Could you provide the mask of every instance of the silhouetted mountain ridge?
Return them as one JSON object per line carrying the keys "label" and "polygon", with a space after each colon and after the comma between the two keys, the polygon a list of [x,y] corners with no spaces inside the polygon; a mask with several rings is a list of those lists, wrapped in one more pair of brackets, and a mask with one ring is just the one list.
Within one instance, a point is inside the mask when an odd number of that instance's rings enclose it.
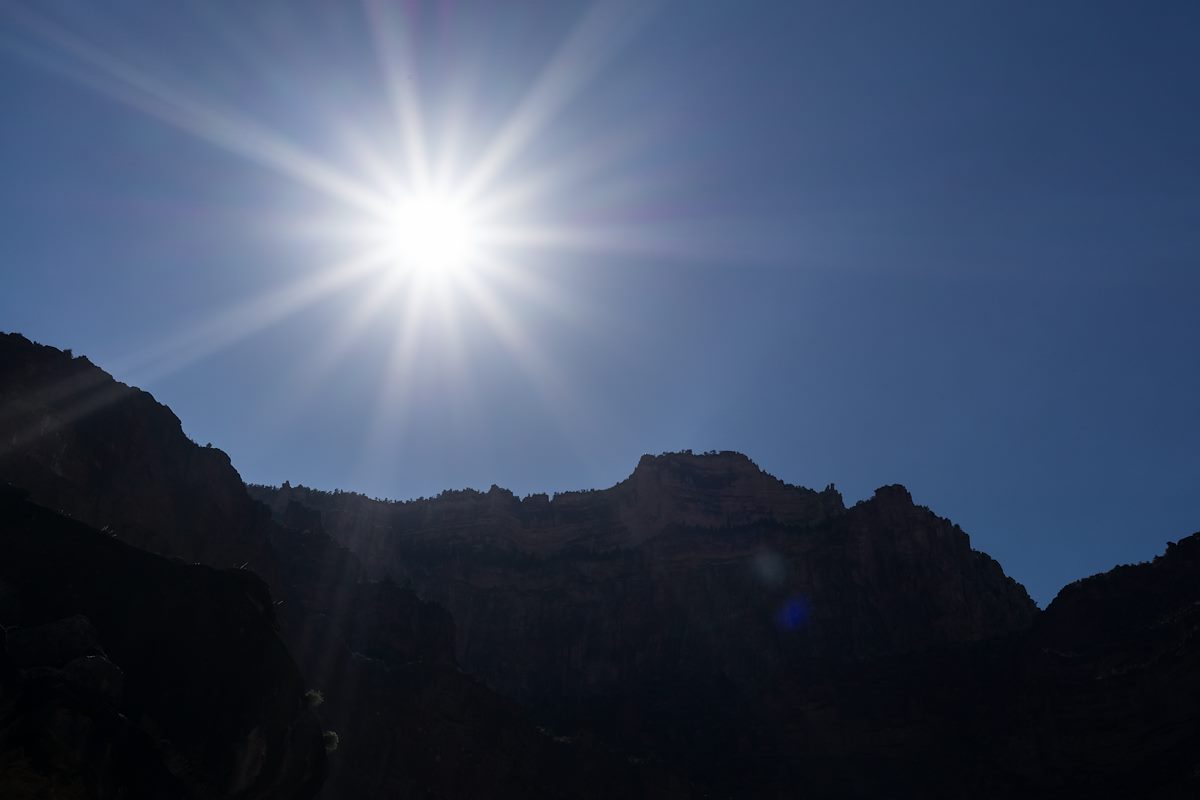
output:
{"label": "silhouetted mountain ridge", "polygon": [[[318,712],[343,743],[331,763],[326,796],[547,797],[670,796],[677,782],[653,768],[631,765],[590,744],[557,742],[525,718],[521,710],[458,670],[453,662],[453,622],[447,613],[396,584],[367,581],[359,559],[331,540],[300,507],[284,518],[295,527],[276,524],[265,507],[251,499],[225,453],[190,442],[175,415],[146,393],[120,384],[86,360],[13,334],[0,334],[0,478],[26,491],[30,500],[93,527],[93,535],[108,541],[110,536],[165,556],[222,567],[243,566],[267,580],[281,633],[311,688],[323,690],[326,700]],[[15,519],[0,519],[5,536],[11,536]],[[54,570],[54,563],[37,563],[38,570]],[[18,622],[0,617],[0,625]]]}
{"label": "silhouetted mountain ridge", "polygon": [[[1178,542],[1152,563],[1120,568],[1066,587],[1045,612],[953,523],[914,503],[904,487],[888,486],[847,509],[834,487],[819,491],[784,484],[738,453],[645,455],[627,479],[607,489],[518,498],[498,487],[397,504],[296,486],[245,488],[224,454],[188,441],[176,416],[145,393],[119,384],[87,361],[14,335],[0,335],[0,476],[29,494],[0,504],[0,624],[29,630],[72,659],[54,667],[5,646],[0,719],[17,722],[0,728],[0,788],[14,787],[11,764],[74,780],[71,796],[98,797],[118,778],[147,796],[302,797],[322,768],[277,731],[303,729],[310,749],[321,726],[339,731],[342,745],[330,759],[325,797],[829,797],[1194,796],[1200,787],[1200,533]],[[200,686],[209,657],[177,637],[195,623],[214,659],[279,685],[256,693],[273,701],[225,713],[173,692],[162,658],[173,651],[181,686]],[[20,755],[40,707],[115,733],[41,750],[37,764]],[[121,722],[104,703],[133,703],[112,689],[112,676],[125,667],[134,707],[200,726],[156,732]],[[236,632],[205,627],[205,615],[249,614],[259,650],[238,649]],[[107,768],[89,773],[80,754],[117,741]],[[182,627],[163,630],[162,607],[120,599],[168,597]],[[297,695],[304,686],[325,692],[319,725]],[[212,672],[211,692],[235,691],[238,669]],[[109,575],[123,583],[112,598],[101,591]],[[229,753],[273,753],[250,763]]]}
{"label": "silhouetted mountain ridge", "polygon": [[[859,663],[1020,632],[1030,626],[1038,610],[1021,586],[1004,575],[996,561],[976,551],[960,528],[914,504],[904,487],[888,486],[848,510],[832,486],[820,492],[782,483],[739,453],[644,455],[629,478],[608,489],[519,499],[502,489],[448,493],[429,499],[392,504],[345,492],[324,493],[297,486],[251,488],[251,493],[276,509],[300,504],[320,513],[325,529],[367,562],[372,573],[410,585],[423,597],[447,607],[456,620],[457,657],[463,666],[555,728],[575,734],[585,727],[639,755],[655,754],[731,789],[760,767],[753,754],[738,755],[738,730],[774,731],[750,749],[773,753],[790,747],[779,720],[777,687]],[[690,731],[686,743],[675,741],[681,728]]]}

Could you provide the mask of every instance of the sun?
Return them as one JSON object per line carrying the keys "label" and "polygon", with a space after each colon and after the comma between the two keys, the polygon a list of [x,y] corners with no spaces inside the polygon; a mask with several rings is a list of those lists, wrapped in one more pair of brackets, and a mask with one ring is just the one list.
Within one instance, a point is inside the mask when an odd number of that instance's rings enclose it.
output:
{"label": "sun", "polygon": [[381,221],[380,233],[393,268],[428,278],[443,279],[459,275],[475,267],[480,255],[480,224],[469,203],[444,192],[426,191],[402,197],[390,204]]}

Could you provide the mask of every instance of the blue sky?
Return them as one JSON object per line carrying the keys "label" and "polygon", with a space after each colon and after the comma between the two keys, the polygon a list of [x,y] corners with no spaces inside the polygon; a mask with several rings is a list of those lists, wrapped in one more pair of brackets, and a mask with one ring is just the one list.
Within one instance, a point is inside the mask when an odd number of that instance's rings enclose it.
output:
{"label": "blue sky", "polygon": [[[958,522],[1043,604],[1066,582],[1121,563],[1147,559],[1200,526],[1200,323],[1200,57],[1193,43],[1200,13],[1193,3],[413,3],[344,3],[0,3],[0,328],[77,351],[173,407],[192,438],[224,448],[247,481],[348,488],[397,499],[496,483],[520,493],[608,486],[625,477],[645,451],[737,449],[787,481],[819,488],[833,481],[853,503],[884,483],[905,483],[917,501]],[[499,152],[486,192],[524,197],[500,223],[543,234],[494,246],[495,269],[425,294],[388,285],[385,271],[352,281],[330,266],[360,256],[363,245],[329,230],[362,214],[345,196],[411,175],[414,126],[429,162],[458,175]]]}

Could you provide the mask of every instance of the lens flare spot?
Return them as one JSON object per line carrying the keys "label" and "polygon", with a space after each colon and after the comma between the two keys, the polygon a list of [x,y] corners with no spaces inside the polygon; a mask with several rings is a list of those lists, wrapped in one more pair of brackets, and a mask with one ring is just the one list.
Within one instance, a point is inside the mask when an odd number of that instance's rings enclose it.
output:
{"label": "lens flare spot", "polygon": [[793,631],[801,629],[807,624],[810,613],[810,605],[804,596],[794,595],[787,600],[780,608],[776,614],[775,622],[784,631]]}
{"label": "lens flare spot", "polygon": [[777,552],[767,549],[763,549],[754,554],[751,561],[751,566],[755,575],[763,585],[773,588],[782,585],[787,575],[787,566],[785,561]]}

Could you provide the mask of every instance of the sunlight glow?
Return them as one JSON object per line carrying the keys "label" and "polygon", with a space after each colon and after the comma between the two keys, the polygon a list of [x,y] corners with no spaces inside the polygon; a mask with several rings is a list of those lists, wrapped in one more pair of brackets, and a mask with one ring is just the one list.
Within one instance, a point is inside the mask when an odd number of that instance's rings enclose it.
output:
{"label": "sunlight glow", "polygon": [[445,193],[430,192],[416,194],[397,202],[387,215],[382,233],[385,247],[399,269],[416,271],[421,277],[441,279],[452,277],[470,268],[477,258],[480,241],[478,222],[464,203]]}
{"label": "sunlight glow", "polygon": [[[306,191],[301,214],[284,213],[269,226],[289,243],[312,242],[322,262],[299,266],[292,280],[220,309],[117,361],[118,372],[135,374],[143,382],[160,378],[325,302],[349,300],[349,310],[308,357],[302,379],[287,388],[286,415],[301,415],[302,405],[369,336],[390,336],[391,353],[379,370],[380,385],[363,452],[364,469],[394,453],[418,394],[436,392],[467,419],[483,395],[472,384],[481,360],[501,351],[520,370],[565,438],[583,443],[585,425],[616,426],[575,390],[531,327],[530,317],[601,330],[600,312],[537,264],[534,255],[548,251],[657,253],[666,249],[661,219],[649,227],[616,226],[590,216],[574,223],[561,217],[560,198],[611,198],[613,166],[639,148],[639,133],[608,128],[574,142],[567,158],[535,159],[535,146],[646,19],[646,2],[598,2],[582,13],[537,74],[499,117],[472,115],[471,70],[439,77],[438,105],[427,109],[422,92],[418,10],[381,0],[363,0],[361,9],[379,70],[380,96],[391,125],[363,126],[353,108],[321,108],[345,146],[339,155],[314,146],[313,137],[275,128],[271,116],[181,82],[178,74],[143,56],[129,61],[102,40],[90,40],[60,18],[23,8],[10,12],[25,36],[0,40],[2,48],[287,179]],[[647,187],[639,185],[626,190],[640,196]]]}

